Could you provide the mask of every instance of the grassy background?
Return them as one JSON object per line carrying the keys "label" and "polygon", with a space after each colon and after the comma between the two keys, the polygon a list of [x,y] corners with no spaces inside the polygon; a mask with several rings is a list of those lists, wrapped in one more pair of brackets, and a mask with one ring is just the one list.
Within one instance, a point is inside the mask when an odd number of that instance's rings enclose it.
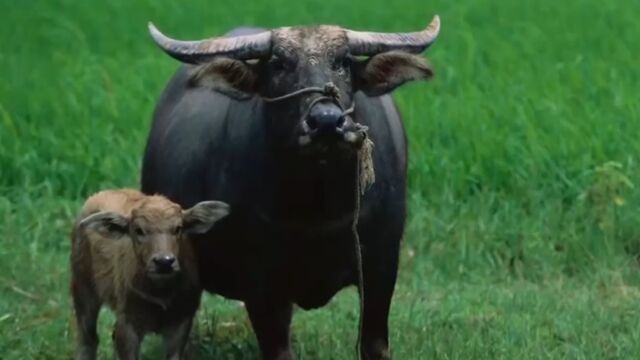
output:
{"label": "grassy background", "polygon": [[[490,1],[329,0],[244,2],[120,0],[100,2],[62,0],[0,1],[0,359],[58,359],[71,357],[73,340],[68,291],[68,236],[71,220],[85,196],[104,187],[137,186],[142,151],[155,99],[178,64],[159,52],[148,38],[145,22],[152,20],[165,32],[179,38],[198,38],[222,33],[238,25],[277,26],[314,23],[334,23],[357,29],[403,31],[420,29],[437,13],[442,16],[442,36],[428,54],[438,73],[433,83],[408,85],[395,94],[408,126],[411,145],[411,216],[402,253],[402,268],[390,320],[395,359],[635,359],[640,352],[640,193],[633,183],[640,187],[640,132],[639,1]],[[355,291],[344,291],[324,310],[298,313],[294,321],[295,347],[301,359],[353,359],[357,316]],[[192,346],[194,358],[238,359],[257,358],[257,349],[245,315],[237,303],[209,296],[200,314]],[[101,320],[101,355],[111,354],[110,327],[113,319],[106,311]],[[157,338],[144,345],[145,358],[155,358],[161,349]]]}

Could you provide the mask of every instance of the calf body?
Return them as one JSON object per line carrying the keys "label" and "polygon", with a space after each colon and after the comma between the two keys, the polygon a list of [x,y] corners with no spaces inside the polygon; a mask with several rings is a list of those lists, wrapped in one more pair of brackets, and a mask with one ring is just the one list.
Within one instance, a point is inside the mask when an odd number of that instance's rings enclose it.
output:
{"label": "calf body", "polygon": [[95,359],[98,342],[96,323],[100,308],[105,304],[114,311],[117,319],[113,335],[118,359],[137,359],[141,341],[147,332],[161,333],[165,340],[167,359],[180,359],[187,341],[193,317],[199,305],[201,293],[192,246],[187,235],[209,230],[213,223],[228,213],[228,206],[222,202],[209,201],[203,202],[186,211],[162,196],[147,196],[135,190],[124,189],[105,191],[95,194],[87,200],[74,226],[72,234],[71,269],[71,290],[78,328],[78,342],[76,359]]}

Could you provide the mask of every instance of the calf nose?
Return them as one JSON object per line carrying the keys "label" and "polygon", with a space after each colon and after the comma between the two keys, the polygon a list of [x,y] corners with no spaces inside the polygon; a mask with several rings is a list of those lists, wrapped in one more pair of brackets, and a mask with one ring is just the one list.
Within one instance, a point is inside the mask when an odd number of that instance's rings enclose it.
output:
{"label": "calf nose", "polygon": [[157,256],[153,257],[153,261],[156,267],[156,270],[161,273],[169,273],[173,271],[173,266],[176,260],[175,256],[171,255],[163,255],[161,256]]}
{"label": "calf nose", "polygon": [[323,133],[333,133],[344,124],[345,120],[342,110],[334,104],[318,103],[312,107],[306,120],[307,124],[311,130],[316,130]]}

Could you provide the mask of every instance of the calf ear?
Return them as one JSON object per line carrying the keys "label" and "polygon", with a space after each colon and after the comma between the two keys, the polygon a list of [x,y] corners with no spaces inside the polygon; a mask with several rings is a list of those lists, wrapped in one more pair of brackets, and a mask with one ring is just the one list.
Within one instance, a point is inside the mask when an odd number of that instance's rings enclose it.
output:
{"label": "calf ear", "polygon": [[117,239],[127,234],[129,221],[124,215],[112,212],[104,211],[91,214],[80,221],[78,225],[79,228],[85,231],[94,231],[105,237],[113,239]]}
{"label": "calf ear", "polygon": [[257,65],[243,61],[222,57],[218,57],[207,63],[193,67],[190,72],[189,81],[192,86],[209,88],[220,92],[238,100],[245,100],[253,96],[256,91],[257,85]]}
{"label": "calf ear", "polygon": [[229,214],[230,208],[228,204],[218,201],[205,201],[197,204],[191,208],[184,211],[183,226],[185,232],[191,234],[200,234],[205,233],[210,230],[215,223]]}
{"label": "calf ear", "polygon": [[425,79],[426,80],[433,76],[433,70],[430,64],[423,57],[399,51],[391,51],[372,56],[368,59],[354,64],[354,70],[355,82],[357,89],[362,91],[369,96],[379,96],[390,92],[399,86],[409,81]]}

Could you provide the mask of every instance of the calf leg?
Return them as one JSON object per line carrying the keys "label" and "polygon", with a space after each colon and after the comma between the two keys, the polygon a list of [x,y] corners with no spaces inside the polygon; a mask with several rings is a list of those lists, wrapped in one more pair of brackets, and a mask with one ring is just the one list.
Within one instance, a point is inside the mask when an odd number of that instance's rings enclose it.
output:
{"label": "calf leg", "polygon": [[189,336],[192,326],[192,318],[188,318],[179,324],[163,332],[163,336],[166,350],[165,355],[167,360],[179,360],[183,358]]}
{"label": "calf leg", "polygon": [[293,309],[291,303],[285,302],[279,302],[263,300],[257,301],[250,301],[246,303],[246,308],[259,344],[263,360],[293,360],[294,358],[290,343],[290,325]]}
{"label": "calf leg", "polygon": [[140,346],[142,339],[142,334],[131,324],[127,322],[122,316],[118,316],[113,335],[113,337],[116,355],[116,359],[121,360],[136,360],[139,358]]}
{"label": "calf leg", "polygon": [[90,287],[75,280],[72,280],[72,294],[75,317],[76,318],[77,330],[76,360],[95,360],[96,356],[97,348],[99,341],[97,333],[97,320],[101,304],[97,295]]}

